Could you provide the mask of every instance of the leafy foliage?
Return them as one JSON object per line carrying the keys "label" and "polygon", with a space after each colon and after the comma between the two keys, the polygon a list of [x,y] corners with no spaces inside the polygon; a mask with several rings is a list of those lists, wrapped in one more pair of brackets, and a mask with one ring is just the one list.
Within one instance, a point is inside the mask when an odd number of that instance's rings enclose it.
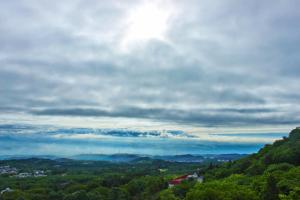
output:
{"label": "leafy foliage", "polygon": [[[0,161],[0,165],[10,165],[18,168],[23,172],[33,171],[35,169],[42,169],[47,171],[47,177],[37,177],[19,178],[7,176],[0,176],[0,190],[10,187],[13,191],[5,192],[0,196],[0,200],[117,200],[237,200],[300,200],[300,129],[295,129],[290,133],[289,137],[277,141],[272,145],[267,145],[257,153],[238,160],[222,164],[212,163],[201,164],[197,163],[181,163],[161,161],[157,160],[127,164],[122,163],[116,164],[96,161],[82,162],[64,159],[58,161],[38,159],[14,160]],[[199,171],[204,174],[204,183],[200,183],[190,180],[183,181],[182,183],[171,188],[168,188],[168,181],[173,178],[179,175],[191,173],[196,171]]]}

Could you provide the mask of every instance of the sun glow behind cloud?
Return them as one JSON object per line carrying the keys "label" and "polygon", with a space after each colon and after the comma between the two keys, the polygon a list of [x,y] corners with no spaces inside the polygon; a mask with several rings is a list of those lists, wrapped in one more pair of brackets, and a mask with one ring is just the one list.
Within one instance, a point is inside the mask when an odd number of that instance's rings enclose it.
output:
{"label": "sun glow behind cloud", "polygon": [[167,41],[166,33],[167,33],[170,23],[170,18],[175,12],[174,6],[169,3],[171,2],[166,2],[152,1],[145,1],[129,10],[126,19],[125,17],[125,22],[127,29],[125,30],[125,34],[123,40],[121,44],[122,49],[126,50],[131,47],[143,43],[145,43],[150,40],[154,40]]}
{"label": "sun glow behind cloud", "polygon": [[240,141],[241,136],[231,135],[209,135],[209,133],[257,133],[288,132],[292,127],[299,126],[300,120],[299,92],[299,28],[300,16],[298,10],[300,3],[288,0],[274,3],[258,0],[243,2],[227,0],[215,2],[209,1],[142,0],[118,1],[104,0],[87,2],[83,0],[57,2],[25,1],[1,1],[0,12],[1,41],[0,52],[0,123],[18,123],[64,125],[69,127],[126,128],[142,130],[180,130],[197,136],[202,139],[213,140]]}

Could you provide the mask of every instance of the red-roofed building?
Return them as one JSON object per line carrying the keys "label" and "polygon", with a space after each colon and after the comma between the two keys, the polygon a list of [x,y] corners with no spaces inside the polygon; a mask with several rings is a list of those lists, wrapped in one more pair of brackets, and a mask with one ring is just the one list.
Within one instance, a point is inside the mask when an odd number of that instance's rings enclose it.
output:
{"label": "red-roofed building", "polygon": [[172,186],[180,184],[182,181],[188,179],[188,176],[190,175],[183,175],[185,176],[178,177],[170,181],[169,182],[169,186],[172,185]]}
{"label": "red-roofed building", "polygon": [[197,180],[199,182],[203,182],[203,176],[199,176],[197,175],[199,174],[195,173],[191,175],[184,175],[176,178],[169,181],[169,187],[172,187],[181,183],[182,181],[190,179]]}

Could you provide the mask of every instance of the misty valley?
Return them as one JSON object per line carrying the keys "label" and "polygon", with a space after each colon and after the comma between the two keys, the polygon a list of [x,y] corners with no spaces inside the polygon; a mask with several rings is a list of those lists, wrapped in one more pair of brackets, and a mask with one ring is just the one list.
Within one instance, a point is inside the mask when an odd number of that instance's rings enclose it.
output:
{"label": "misty valley", "polygon": [[1,199],[6,200],[18,199],[31,200],[37,199],[54,200],[130,200],[134,199],[165,200],[225,199],[256,200],[273,200],[280,199],[297,200],[300,196],[300,127],[292,131],[289,136],[266,145],[256,153],[249,155],[230,154],[218,155],[203,155],[151,156],[151,157],[129,154],[99,155],[78,155],[72,159],[47,156],[34,157],[30,156],[24,157],[2,157],[0,164],[0,179]]}

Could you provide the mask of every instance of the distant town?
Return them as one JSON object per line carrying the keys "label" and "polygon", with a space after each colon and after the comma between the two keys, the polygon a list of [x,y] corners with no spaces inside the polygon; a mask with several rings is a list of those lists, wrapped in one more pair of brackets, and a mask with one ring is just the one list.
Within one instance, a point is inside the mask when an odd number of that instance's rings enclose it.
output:
{"label": "distant town", "polygon": [[12,167],[8,165],[4,166],[0,166],[0,175],[7,175],[11,177],[23,178],[32,177],[43,177],[47,176],[44,170],[34,170],[31,172],[24,172],[20,170],[19,171],[16,167]]}

